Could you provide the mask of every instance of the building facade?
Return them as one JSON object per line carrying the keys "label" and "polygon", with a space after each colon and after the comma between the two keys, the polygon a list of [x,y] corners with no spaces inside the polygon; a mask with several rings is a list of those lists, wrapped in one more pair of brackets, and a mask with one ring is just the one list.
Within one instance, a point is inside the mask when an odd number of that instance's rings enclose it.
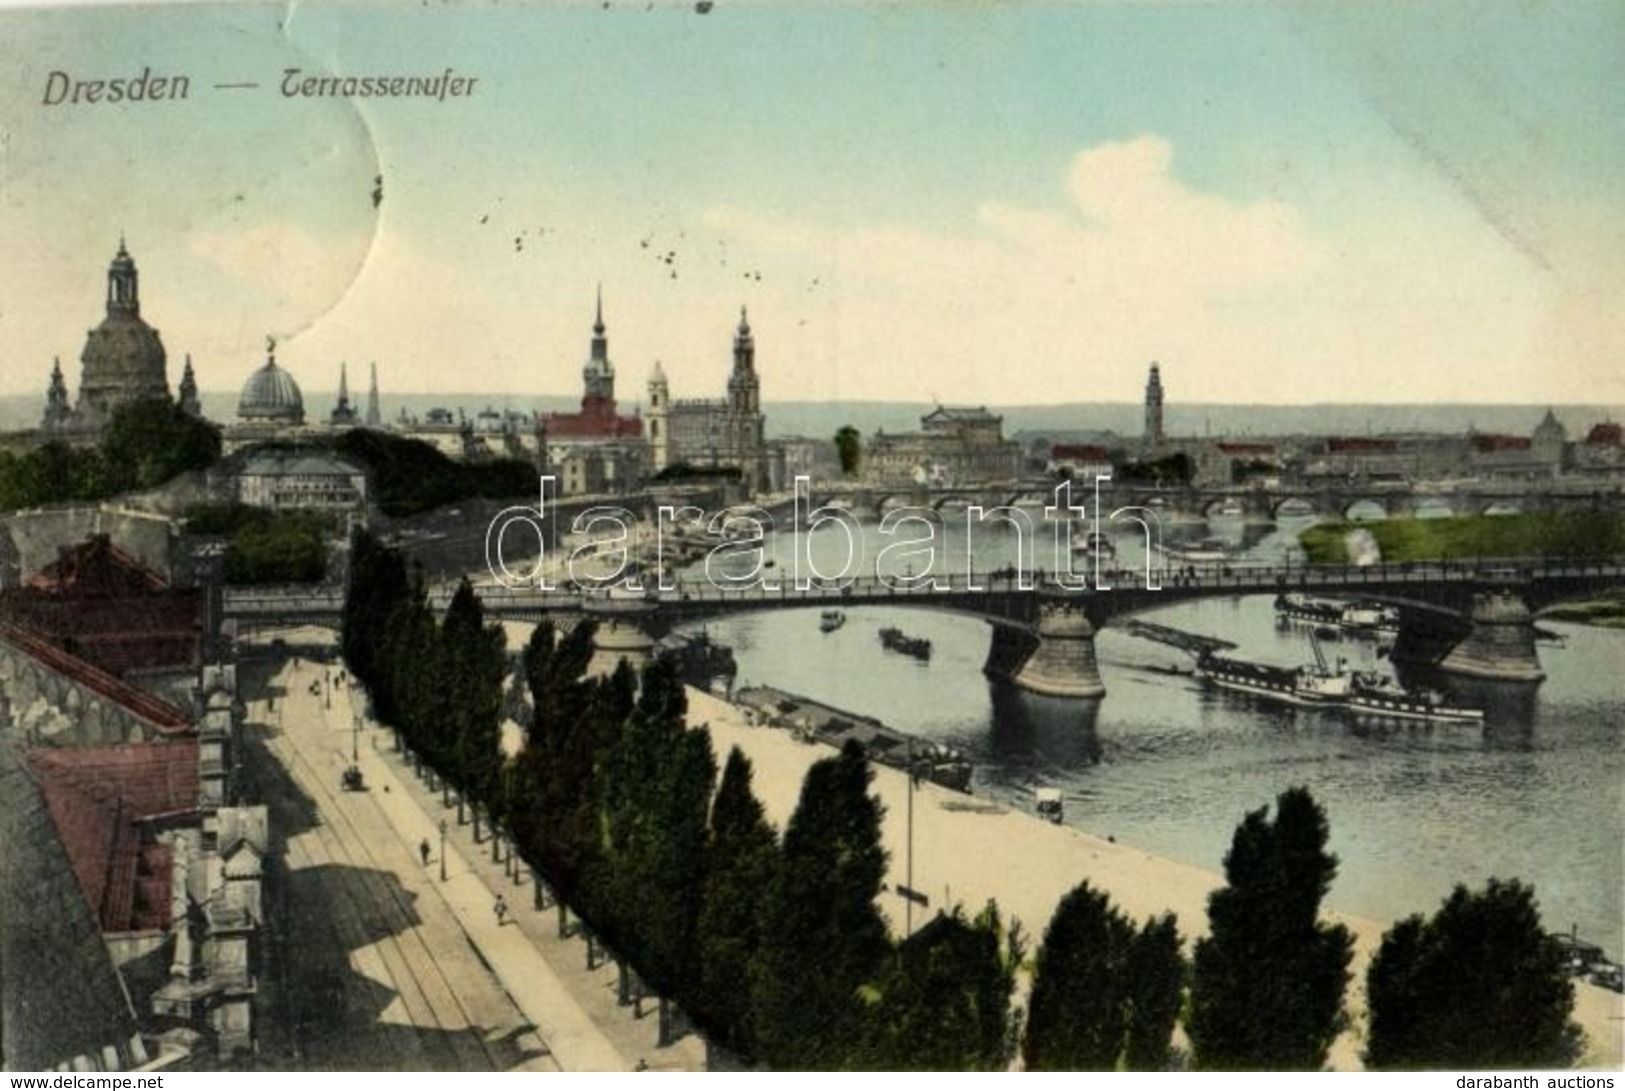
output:
{"label": "building facade", "polygon": [[755,366],[755,343],[746,310],[742,307],[733,342],[733,363],[725,399],[672,399],[664,369],[657,361],[649,381],[649,441],[656,472],[679,464],[706,469],[736,469],[745,490],[755,494],[770,488],[770,467],[765,434],[765,417],[761,411],[759,378]]}
{"label": "building facade", "polygon": [[650,470],[649,446],[644,438],[644,422],[638,414],[620,415],[615,394],[615,368],[609,357],[601,291],[598,296],[589,354],[582,368],[583,395],[578,413],[554,413],[537,416],[536,425],[542,465],[558,472],[564,495],[630,491],[642,485]]}
{"label": "building facade", "polygon": [[938,407],[921,418],[921,431],[912,433],[876,433],[867,443],[862,458],[862,477],[871,484],[943,487],[1017,480],[1021,474],[1023,455],[1019,444],[1002,438],[1002,418],[989,412],[985,407]]}

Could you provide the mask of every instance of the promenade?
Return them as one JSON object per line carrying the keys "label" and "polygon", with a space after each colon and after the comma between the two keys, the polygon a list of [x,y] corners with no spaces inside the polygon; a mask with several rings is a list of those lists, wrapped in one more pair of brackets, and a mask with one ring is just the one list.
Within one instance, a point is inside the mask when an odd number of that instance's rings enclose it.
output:
{"label": "promenade", "polygon": [[[317,989],[309,1019],[318,1026],[344,1024],[344,1034],[323,1033],[323,1049],[302,1051],[301,1067],[604,1071],[704,1069],[704,1043],[692,1033],[659,1048],[654,1002],[643,1003],[640,1014],[617,1003],[617,976],[613,962],[587,967],[587,943],[578,935],[559,939],[555,909],[534,910],[534,891],[527,868],[511,879],[507,861],[493,862],[489,840],[474,844],[471,825],[458,825],[455,805],[447,809],[392,748],[392,734],[366,718],[363,692],[341,683],[326,688],[342,668],[302,658],[281,664],[270,680],[275,709],[251,700],[247,720],[271,725],[267,749],[320,817],[313,829],[354,829],[347,842],[377,873],[379,890],[354,896],[358,931],[395,931],[387,918],[393,896],[407,940],[383,953],[364,943],[346,947],[349,973],[373,982],[374,1006],[354,1010],[344,997]],[[355,746],[365,789],[344,793],[339,780]],[[445,981],[442,1006],[419,1003],[415,980]],[[304,944],[310,908],[291,904],[290,943]],[[291,839],[289,867],[296,873],[309,865],[296,850]],[[504,923],[493,912],[500,892],[509,910]],[[444,882],[441,878],[441,819],[445,820]],[[459,1045],[440,1048],[447,1025]],[[431,846],[427,864],[419,856],[424,841]],[[464,1005],[465,1012],[443,1010],[446,1003]],[[311,880],[327,882],[331,874],[312,873]],[[319,893],[307,882],[305,897]]]}

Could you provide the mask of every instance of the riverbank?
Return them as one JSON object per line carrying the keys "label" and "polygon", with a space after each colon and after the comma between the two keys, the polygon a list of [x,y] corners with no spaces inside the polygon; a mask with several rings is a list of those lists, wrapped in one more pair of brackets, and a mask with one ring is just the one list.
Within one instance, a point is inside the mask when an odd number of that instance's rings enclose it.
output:
{"label": "riverbank", "polygon": [[1590,558],[1608,558],[1625,552],[1625,517],[1613,512],[1574,511],[1521,513],[1462,517],[1385,519],[1355,524],[1345,522],[1319,523],[1304,529],[1298,537],[1310,563],[1345,564],[1350,562],[1346,536],[1357,527],[1374,537],[1384,563],[1396,563],[1512,556]]}
{"label": "riverbank", "polygon": [[1600,595],[1595,599],[1557,604],[1542,611],[1538,615],[1541,619],[1564,621],[1611,629],[1625,629],[1625,592],[1613,592]]}
{"label": "riverbank", "polygon": [[[1218,872],[1175,861],[993,802],[926,783],[914,790],[912,811],[913,851],[909,849],[909,780],[901,771],[874,766],[873,790],[885,807],[882,835],[889,862],[882,908],[896,933],[960,902],[973,912],[992,897],[1006,914],[1020,920],[1034,951],[1060,898],[1084,878],[1110,895],[1117,906],[1136,920],[1171,910],[1188,944],[1207,930],[1206,897],[1224,882]],[[755,766],[755,791],[772,822],[782,831],[795,807],[807,767],[834,752],[823,745],[799,742],[788,731],[750,726],[740,708],[693,688],[688,691],[690,724],[708,726],[719,762],[737,745]],[[1358,1070],[1365,1018],[1364,981],[1366,967],[1388,923],[1331,911],[1325,917],[1348,926],[1356,946],[1348,997],[1351,1027],[1335,1044],[1328,1063],[1337,1070]],[[1618,995],[1577,982],[1575,1016],[1588,1035],[1586,1067],[1618,1068],[1625,1054],[1621,1041],[1625,1004]],[[928,897],[928,906],[915,906],[895,892],[902,884]]]}

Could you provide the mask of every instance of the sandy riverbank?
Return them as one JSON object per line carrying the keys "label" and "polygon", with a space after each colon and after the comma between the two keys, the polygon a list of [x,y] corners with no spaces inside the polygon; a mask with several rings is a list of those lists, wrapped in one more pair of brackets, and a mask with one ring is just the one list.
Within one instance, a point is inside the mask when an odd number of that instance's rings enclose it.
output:
{"label": "sandy riverbank", "polygon": [[[873,789],[886,808],[883,837],[889,856],[888,891],[904,883],[930,898],[929,908],[914,907],[914,926],[957,901],[973,912],[994,897],[1005,914],[1020,919],[1034,950],[1060,898],[1084,878],[1110,895],[1118,907],[1137,920],[1172,910],[1188,942],[1207,930],[1206,897],[1224,882],[1217,871],[1167,859],[926,782],[916,790],[913,805],[912,883],[907,880],[908,778],[898,770],[876,766]],[[708,724],[719,763],[737,745],[755,766],[755,792],[781,832],[795,806],[807,766],[834,751],[822,744],[798,742],[786,731],[747,725],[741,709],[692,687],[688,690],[690,725]],[[1355,949],[1348,1000],[1352,1028],[1337,1041],[1329,1061],[1336,1070],[1358,1070],[1365,1011],[1363,985],[1366,967],[1389,923],[1332,911],[1325,916],[1346,925],[1354,935]],[[1622,998],[1585,984],[1576,984],[1576,1016],[1589,1037],[1588,1067],[1619,1068],[1622,1056]],[[886,894],[881,904],[896,930],[902,931],[906,902],[898,895]]]}

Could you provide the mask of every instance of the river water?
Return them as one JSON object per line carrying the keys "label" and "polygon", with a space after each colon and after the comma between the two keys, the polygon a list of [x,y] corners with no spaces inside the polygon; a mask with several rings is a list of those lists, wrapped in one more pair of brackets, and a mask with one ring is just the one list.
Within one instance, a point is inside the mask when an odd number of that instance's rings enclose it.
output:
{"label": "river water", "polygon": [[[823,634],[817,608],[766,611],[709,622],[710,635],[735,649],[740,684],[768,683],[964,749],[976,762],[975,791],[1026,808],[1038,783],[1063,789],[1068,824],[1217,872],[1239,820],[1290,786],[1306,785],[1326,810],[1340,868],[1329,899],[1337,907],[1382,921],[1435,909],[1454,883],[1513,877],[1534,885],[1549,930],[1577,929],[1619,959],[1625,922],[1625,738],[1625,632],[1546,622],[1565,642],[1539,646],[1548,677],[1540,686],[1451,682],[1455,697],[1488,708],[1483,727],[1363,721],[1347,711],[1307,709],[1210,689],[1188,676],[1190,656],[1107,627],[1096,639],[1106,697],[1089,701],[1037,697],[981,674],[990,639],[987,622],[953,613],[889,606],[848,610],[845,627]],[[1205,600],[1142,613],[1143,619],[1236,642],[1236,656],[1292,666],[1312,657],[1304,629],[1278,628],[1269,595]],[[937,533],[941,556],[963,570],[968,555],[979,571],[1011,562],[1019,548],[1016,531],[991,522],[967,532],[963,514],[950,513]],[[764,551],[776,561],[767,574],[790,571],[797,550],[826,572],[838,569],[846,554],[846,535],[828,527],[773,537]],[[1245,548],[1244,559],[1277,563],[1292,552],[1301,520],[1261,529],[1235,522],[1195,528]],[[887,624],[933,642],[928,664],[882,650],[877,631]],[[1346,639],[1325,648],[1360,665],[1380,666],[1374,644]],[[869,521],[858,543],[865,575],[890,538]],[[1143,554],[1131,538],[1117,538],[1121,564],[1139,564]],[[1040,516],[1038,564],[1045,567],[1050,545]]]}

